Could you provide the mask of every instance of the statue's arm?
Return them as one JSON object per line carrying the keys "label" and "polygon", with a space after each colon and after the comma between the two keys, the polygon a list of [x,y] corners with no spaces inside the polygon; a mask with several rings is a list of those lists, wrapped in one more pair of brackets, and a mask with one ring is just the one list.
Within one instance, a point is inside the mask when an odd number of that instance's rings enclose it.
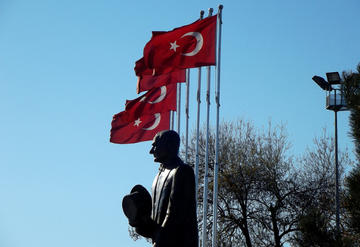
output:
{"label": "statue's arm", "polygon": [[154,235],[157,227],[155,222],[151,221],[153,222],[148,222],[147,224],[141,225],[135,227],[135,231],[140,235],[146,238],[154,238]]}

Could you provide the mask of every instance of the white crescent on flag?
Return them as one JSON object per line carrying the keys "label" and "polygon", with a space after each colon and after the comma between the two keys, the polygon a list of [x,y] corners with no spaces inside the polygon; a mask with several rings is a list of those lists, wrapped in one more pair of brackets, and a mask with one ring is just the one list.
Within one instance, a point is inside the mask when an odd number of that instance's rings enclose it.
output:
{"label": "white crescent on flag", "polygon": [[161,119],[161,114],[159,113],[155,113],[157,114],[154,114],[155,119],[154,124],[147,128],[143,128],[143,130],[149,130],[147,131],[155,129],[159,124]]}
{"label": "white crescent on flag", "polygon": [[184,56],[193,56],[197,54],[201,49],[203,45],[203,38],[201,34],[202,33],[196,32],[189,32],[185,34],[180,38],[187,36],[192,36],[196,38],[197,42],[195,49],[193,51],[186,53],[181,54]]}
{"label": "white crescent on flag", "polygon": [[156,100],[152,101],[148,101],[148,103],[153,104],[161,102],[166,96],[167,92],[167,90],[166,86],[162,86],[161,88],[161,92],[160,95]]}

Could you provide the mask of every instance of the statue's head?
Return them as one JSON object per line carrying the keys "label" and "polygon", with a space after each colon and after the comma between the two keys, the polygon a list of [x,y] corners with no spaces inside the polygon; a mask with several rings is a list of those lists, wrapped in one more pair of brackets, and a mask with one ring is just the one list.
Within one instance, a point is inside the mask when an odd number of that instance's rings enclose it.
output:
{"label": "statue's head", "polygon": [[180,143],[180,138],[177,132],[176,132],[172,130],[167,130],[157,133],[153,140],[152,147],[149,153],[154,155],[154,161],[157,162],[163,163],[177,156],[178,154]]}

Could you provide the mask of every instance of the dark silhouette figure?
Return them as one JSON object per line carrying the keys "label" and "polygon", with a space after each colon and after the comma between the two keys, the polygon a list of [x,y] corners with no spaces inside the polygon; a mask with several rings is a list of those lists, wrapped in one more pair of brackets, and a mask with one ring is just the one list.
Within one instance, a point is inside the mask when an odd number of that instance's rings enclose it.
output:
{"label": "dark silhouette figure", "polygon": [[145,208],[149,208],[149,196],[147,191],[142,186],[138,185],[133,188],[130,195],[125,196],[123,202],[123,208],[126,215],[129,219],[129,224],[135,227],[137,233],[145,237],[151,238],[153,242],[153,246],[160,247],[198,247],[198,236],[195,195],[195,179],[193,169],[182,162],[178,155],[180,140],[179,135],[174,131],[171,130],[159,132],[154,138],[150,152],[154,157],[154,161],[161,163],[158,174],[155,178],[152,186],[151,207],[151,212]]}

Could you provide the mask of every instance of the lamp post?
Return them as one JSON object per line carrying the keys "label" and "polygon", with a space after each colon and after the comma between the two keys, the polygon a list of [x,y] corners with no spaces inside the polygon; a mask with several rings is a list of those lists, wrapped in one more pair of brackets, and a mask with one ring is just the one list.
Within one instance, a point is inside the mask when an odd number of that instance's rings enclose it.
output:
{"label": "lamp post", "polygon": [[338,154],[338,146],[337,123],[337,112],[347,110],[345,98],[343,96],[341,92],[340,86],[341,82],[340,76],[338,72],[330,72],[326,73],[327,81],[323,78],[315,75],[312,79],[324,90],[327,92],[326,99],[326,109],[334,111],[335,115],[335,175],[335,195],[336,217],[336,231],[338,235],[340,232],[340,214],[339,209],[340,205],[339,198],[339,177]]}

